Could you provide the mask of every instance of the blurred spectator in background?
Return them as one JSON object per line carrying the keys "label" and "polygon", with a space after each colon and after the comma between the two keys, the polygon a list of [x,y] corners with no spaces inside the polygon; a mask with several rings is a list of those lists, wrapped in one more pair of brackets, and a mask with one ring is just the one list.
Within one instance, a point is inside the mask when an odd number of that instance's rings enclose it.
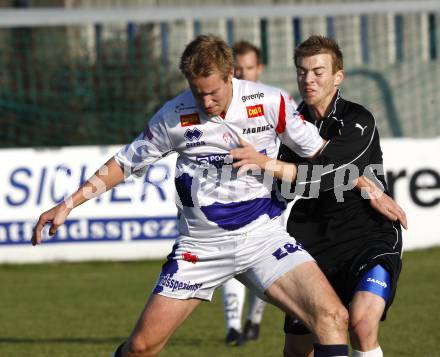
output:
{"label": "blurred spectator in background", "polygon": [[255,82],[258,82],[263,70],[263,65],[261,57],[261,52],[259,48],[250,43],[246,41],[240,41],[233,44],[234,62],[234,74],[236,78],[242,79]]}

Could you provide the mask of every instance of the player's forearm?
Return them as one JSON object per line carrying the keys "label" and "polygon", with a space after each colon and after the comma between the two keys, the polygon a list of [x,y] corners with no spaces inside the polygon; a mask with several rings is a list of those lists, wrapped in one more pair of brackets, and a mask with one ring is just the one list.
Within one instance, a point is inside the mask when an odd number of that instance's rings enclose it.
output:
{"label": "player's forearm", "polygon": [[73,194],[64,200],[64,203],[70,210],[93,198],[111,189],[124,180],[124,176],[123,169],[119,166],[114,158],[109,159],[102,167]]}
{"label": "player's forearm", "polygon": [[375,183],[367,178],[368,177],[363,176],[359,176],[355,181],[355,187],[362,192],[366,192],[370,197],[376,197],[382,194],[383,190],[374,184]]}
{"label": "player's forearm", "polygon": [[322,139],[322,142],[320,146],[314,154],[306,158],[309,160],[309,161],[317,158],[322,152],[326,145],[327,141],[328,140]]}
{"label": "player's forearm", "polygon": [[265,156],[268,160],[262,162],[262,164],[258,166],[263,169],[267,172],[273,173],[274,177],[280,180],[288,182],[293,182],[296,180],[297,172],[297,166],[292,163],[288,163],[278,160],[274,160],[269,158]]}
{"label": "player's forearm", "polygon": [[295,164],[285,162],[273,159],[255,150],[254,147],[242,139],[240,141],[241,147],[230,150],[230,154],[234,161],[233,167],[241,170],[250,166],[254,165],[270,173],[278,179],[289,182],[293,182],[296,178],[297,172],[297,168]]}

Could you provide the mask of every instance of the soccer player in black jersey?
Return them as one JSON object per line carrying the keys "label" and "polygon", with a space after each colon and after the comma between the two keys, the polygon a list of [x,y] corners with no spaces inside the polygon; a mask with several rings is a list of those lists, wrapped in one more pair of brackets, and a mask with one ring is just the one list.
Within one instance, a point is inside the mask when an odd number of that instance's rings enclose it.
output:
{"label": "soccer player in black jersey", "polygon": [[[349,331],[354,357],[379,357],[383,355],[378,339],[379,326],[393,300],[401,267],[402,238],[400,225],[407,226],[405,212],[388,196],[382,163],[382,155],[376,123],[372,114],[361,105],[342,99],[338,88],[344,78],[342,54],[336,42],[331,39],[320,36],[312,36],[295,49],[298,87],[303,100],[298,109],[306,121],[314,123],[327,143],[318,155],[312,160],[306,161],[284,146],[280,147],[279,158],[275,163],[264,156],[255,152],[251,146],[242,141],[243,148],[231,151],[237,166],[256,164],[283,180],[281,191],[286,193],[286,181],[297,180],[293,189],[303,197],[294,204],[287,223],[288,232],[312,254],[342,301],[349,309]],[[284,350],[285,356],[312,356],[314,337],[298,318],[287,315],[284,328],[286,335]]]}

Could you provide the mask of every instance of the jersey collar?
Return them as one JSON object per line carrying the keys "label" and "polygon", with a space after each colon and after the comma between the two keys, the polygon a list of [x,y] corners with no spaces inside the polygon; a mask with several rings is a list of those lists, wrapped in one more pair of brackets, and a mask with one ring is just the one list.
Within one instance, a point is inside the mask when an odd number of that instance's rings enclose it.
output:
{"label": "jersey collar", "polygon": [[332,100],[331,105],[331,109],[327,116],[321,120],[320,121],[316,120],[314,120],[310,112],[308,107],[303,100],[299,105],[298,104],[297,111],[304,116],[304,119],[316,125],[319,125],[319,122],[325,121],[329,118],[338,117],[340,112],[340,108],[343,101],[343,100],[340,95],[340,91],[338,88]]}

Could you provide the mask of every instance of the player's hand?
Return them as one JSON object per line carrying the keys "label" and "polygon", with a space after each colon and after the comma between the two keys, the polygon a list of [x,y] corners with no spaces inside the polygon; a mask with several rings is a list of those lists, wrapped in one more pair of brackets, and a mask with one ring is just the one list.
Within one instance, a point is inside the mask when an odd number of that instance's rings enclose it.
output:
{"label": "player's hand", "polygon": [[47,223],[50,223],[49,234],[51,236],[55,234],[59,226],[63,224],[71,210],[71,209],[66,206],[65,202],[62,203],[41,214],[37,223],[33,230],[32,240],[32,245],[36,245],[41,243],[41,237],[42,231],[44,227]]}
{"label": "player's hand", "polygon": [[399,221],[402,226],[406,229],[408,229],[406,214],[405,212],[393,199],[383,192],[378,195],[370,195],[370,204],[372,208],[373,208],[387,218],[392,221]]}
{"label": "player's hand", "polygon": [[233,160],[233,168],[239,168],[239,174],[250,170],[260,169],[264,169],[267,162],[272,160],[269,157],[256,151],[254,147],[249,143],[240,137],[240,143],[241,147],[230,150],[230,155]]}

